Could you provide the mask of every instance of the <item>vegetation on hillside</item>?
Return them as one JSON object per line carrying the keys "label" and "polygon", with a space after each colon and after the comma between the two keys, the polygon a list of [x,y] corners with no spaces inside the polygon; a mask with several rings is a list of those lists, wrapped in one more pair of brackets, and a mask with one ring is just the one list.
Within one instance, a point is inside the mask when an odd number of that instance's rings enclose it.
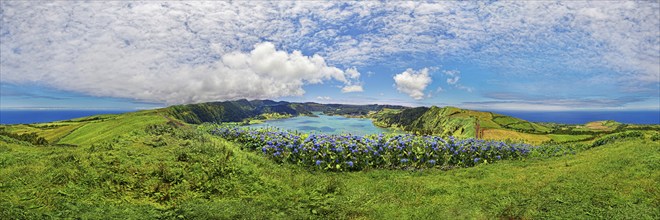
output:
{"label": "vegetation on hillside", "polygon": [[[198,219],[221,218],[254,218],[261,219],[284,218],[351,218],[374,219],[395,218],[399,219],[442,218],[614,218],[657,219],[660,193],[657,187],[660,144],[644,132],[642,137],[635,134],[606,138],[602,145],[595,146],[545,148],[524,160],[501,161],[494,164],[480,164],[475,167],[445,170],[424,168],[411,170],[372,169],[368,171],[333,173],[267,159],[260,153],[242,150],[243,146],[206,133],[206,129],[180,123],[162,116],[160,111],[148,111],[82,122],[83,133],[72,132],[60,138],[76,145],[72,147],[40,146],[0,134],[0,218],[23,219],[66,218],[118,219],[131,218]],[[83,136],[88,133],[113,134],[100,136],[92,142],[67,136]],[[35,129],[49,129],[35,125]],[[151,122],[136,123],[147,119]]]}
{"label": "vegetation on hillside", "polygon": [[613,121],[603,121],[591,122],[584,125],[571,125],[551,123],[535,123],[512,117],[489,112],[476,111],[451,107],[419,107],[413,108],[390,105],[359,105],[304,103],[279,102],[267,100],[239,100],[233,101],[207,103],[173,106],[166,108],[162,113],[187,123],[198,124],[209,122],[213,123],[232,122],[243,124],[260,123],[264,120],[277,119],[302,115],[313,116],[312,112],[322,112],[329,115],[340,115],[348,117],[363,117],[370,118],[376,126],[404,131],[415,134],[434,135],[446,138],[450,136],[461,138],[480,138],[490,140],[498,140],[521,141],[536,145],[546,143],[567,143],[591,141],[604,135],[622,132],[627,130],[656,131],[660,130],[660,125],[633,125],[623,124]]}
{"label": "vegetation on hillside", "polygon": [[434,107],[421,107],[398,110],[384,109],[380,111],[370,113],[369,115],[377,126],[403,130],[415,134],[437,135],[445,138],[451,136],[463,138],[470,138],[477,137],[477,125],[480,129],[481,138],[489,140],[499,140],[522,141],[532,144],[557,143],[569,143],[591,141],[606,135],[635,130],[660,132],[660,125],[638,125],[624,124],[613,121],[601,121],[591,122],[584,125],[572,125],[552,123],[535,123],[512,117],[494,113],[469,110],[452,107]]}
{"label": "vegetation on hillside", "polygon": [[429,108],[425,107],[420,107],[402,110],[397,112],[389,111],[385,113],[376,113],[372,114],[375,124],[382,127],[390,127],[399,128],[406,131],[418,134],[426,134],[439,135],[445,137],[452,136],[465,138],[476,137],[476,126],[478,123],[481,129],[501,129],[527,133],[543,133],[549,131],[550,129],[540,125],[515,118],[487,112],[474,111],[452,107],[438,107],[434,106]]}
{"label": "vegetation on hillside", "polygon": [[382,168],[394,169],[398,168],[403,169],[437,168],[448,169],[455,167],[469,167],[484,163],[492,163],[502,160],[522,159],[535,147],[520,143],[510,143],[472,139],[457,140],[452,137],[446,140],[436,136],[421,136],[396,134],[359,136],[347,135],[301,134],[297,132],[274,129],[254,129],[231,127],[209,127],[210,132],[227,140],[235,141],[243,146],[243,149],[262,152],[265,156],[280,163],[291,163],[316,169],[332,171],[355,171]]}
{"label": "vegetation on hillside", "polygon": [[312,112],[323,112],[329,115],[362,116],[366,116],[369,112],[381,110],[385,108],[394,109],[403,109],[403,106],[385,105],[357,105],[335,104],[301,103],[293,103],[282,101],[277,102],[269,100],[254,100],[250,101],[244,100],[217,102],[172,106],[167,108],[167,112],[174,117],[187,123],[198,124],[206,122],[216,123],[227,122],[241,122],[247,119],[255,119],[260,120],[264,119],[264,115],[272,114],[296,116],[301,115],[312,115]]}
{"label": "vegetation on hillside", "polygon": [[[251,145],[238,140],[230,141],[209,133],[209,126],[189,124],[171,115],[170,108],[113,115],[96,116],[58,122],[26,125],[0,125],[0,219],[35,219],[58,218],[107,219],[141,218],[184,219],[316,219],[320,218],[343,219],[460,219],[471,218],[538,219],[553,218],[658,219],[660,191],[657,184],[660,180],[660,126],[620,125],[609,123],[614,128],[586,134],[521,134],[544,136],[558,141],[534,148],[524,157],[492,163],[479,163],[467,168],[437,169],[417,165],[406,168],[381,166],[352,172],[330,172],[310,166],[279,161]],[[457,108],[436,112],[456,117],[488,118],[487,113],[471,113]],[[382,109],[370,113],[371,117],[396,115],[407,110],[395,109]],[[542,125],[554,131],[578,125]],[[420,116],[430,120],[443,121],[424,111]],[[496,125],[481,122],[482,127],[490,129]],[[260,135],[253,143],[261,144]],[[504,131],[519,132],[499,127]],[[38,142],[42,137],[47,143]]]}

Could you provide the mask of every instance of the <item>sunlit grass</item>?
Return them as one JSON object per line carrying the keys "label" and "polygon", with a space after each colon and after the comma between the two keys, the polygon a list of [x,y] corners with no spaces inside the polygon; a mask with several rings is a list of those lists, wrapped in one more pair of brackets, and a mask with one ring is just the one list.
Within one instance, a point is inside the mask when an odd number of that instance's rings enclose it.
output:
{"label": "sunlit grass", "polygon": [[114,117],[85,122],[86,134],[109,132],[114,135],[102,135],[90,141],[78,135],[68,140],[78,147],[36,146],[2,136],[0,140],[0,219],[88,218],[95,219],[155,218],[220,219],[316,219],[320,218],[343,219],[538,219],[551,218],[658,219],[660,191],[657,186],[660,176],[660,144],[652,132],[640,133],[630,132],[602,137],[602,144],[570,149],[573,153],[556,155],[552,157],[528,157],[522,160],[505,160],[492,164],[481,164],[471,168],[394,170],[386,169],[369,169],[353,172],[327,172],[292,164],[279,164],[256,152],[241,150],[242,146],[211,135],[190,125],[181,126],[160,115],[124,115],[126,122],[112,121]]}

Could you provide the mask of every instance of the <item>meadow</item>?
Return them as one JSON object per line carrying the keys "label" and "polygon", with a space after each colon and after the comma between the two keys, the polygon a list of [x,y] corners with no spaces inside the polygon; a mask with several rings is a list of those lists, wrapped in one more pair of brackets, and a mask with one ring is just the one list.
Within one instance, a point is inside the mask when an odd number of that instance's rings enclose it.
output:
{"label": "meadow", "polygon": [[[50,140],[47,144],[38,144],[0,134],[0,219],[80,218],[85,219],[316,219],[320,218],[343,219],[489,219],[493,218],[522,219],[554,218],[561,219],[658,219],[660,203],[660,135],[655,131],[627,131],[600,136],[595,140],[576,143],[532,146],[506,142],[493,142],[410,135],[384,136],[379,146],[378,136],[365,137],[343,136],[309,136],[293,132],[223,128],[208,124],[198,125],[187,124],[170,117],[162,109],[26,126],[2,126],[3,131],[24,133],[37,132]],[[329,156],[362,150],[363,154],[347,156],[329,166],[331,157],[323,158],[313,154],[295,159],[294,150],[310,152],[316,145]],[[424,157],[428,153],[449,151],[450,147],[466,150],[461,160]],[[364,159],[375,152],[390,156],[388,160],[371,165]],[[507,151],[499,152],[493,147],[501,144],[527,153],[513,156]],[[371,140],[371,147],[392,146],[391,150],[364,152]],[[282,145],[295,139],[304,147],[293,149]],[[433,145],[432,141],[438,142],[438,149],[427,148],[416,153],[415,148]],[[327,143],[332,140],[342,142],[342,151]],[[488,163],[482,153],[491,153]],[[319,167],[313,157],[323,161]],[[430,167],[432,159],[437,163]]]}

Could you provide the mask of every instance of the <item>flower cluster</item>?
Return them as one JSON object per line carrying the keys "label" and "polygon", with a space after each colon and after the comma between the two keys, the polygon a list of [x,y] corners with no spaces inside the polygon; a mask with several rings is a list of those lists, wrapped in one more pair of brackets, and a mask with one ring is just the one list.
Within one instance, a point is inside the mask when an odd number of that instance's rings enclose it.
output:
{"label": "flower cluster", "polygon": [[524,144],[511,144],[503,142],[472,139],[455,140],[452,136],[446,140],[436,136],[394,135],[370,135],[366,136],[307,134],[271,129],[253,129],[234,127],[215,128],[211,132],[228,140],[241,143],[244,148],[261,152],[268,157],[278,162],[297,164],[318,169],[335,171],[360,170],[371,168],[425,168],[438,167],[443,168],[472,166],[482,163],[491,163],[499,160],[510,159],[519,159],[528,155],[532,146]]}

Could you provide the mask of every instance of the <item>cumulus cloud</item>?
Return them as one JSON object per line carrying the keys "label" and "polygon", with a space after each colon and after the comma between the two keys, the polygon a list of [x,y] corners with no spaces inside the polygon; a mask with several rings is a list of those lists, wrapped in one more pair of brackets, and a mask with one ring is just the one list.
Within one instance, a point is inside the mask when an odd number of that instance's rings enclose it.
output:
{"label": "cumulus cloud", "polygon": [[424,91],[428,85],[432,82],[432,80],[429,74],[429,68],[423,68],[422,70],[416,71],[412,69],[408,69],[401,73],[394,76],[395,85],[398,91],[407,94],[414,99],[418,100],[424,98]]}
{"label": "cumulus cloud", "polygon": [[332,98],[328,96],[318,96],[317,99],[322,100],[332,100]]}
{"label": "cumulus cloud", "polygon": [[[284,39],[296,39],[291,35],[298,32],[296,27],[287,27],[284,21],[249,20],[242,23],[236,16],[247,19],[259,17],[251,13],[269,12],[261,15],[268,17],[279,12],[271,10],[274,5],[240,5],[221,2],[210,4],[197,2],[183,3],[93,2],[75,5],[64,2],[37,6],[23,2],[3,2],[2,23],[0,27],[1,51],[0,62],[2,73],[1,81],[16,84],[35,83],[59,89],[98,96],[117,97],[172,104],[200,102],[243,98],[258,99],[304,95],[303,85],[331,82],[343,84],[342,92],[362,92],[359,71],[354,67],[343,70],[328,64],[323,56],[316,54],[307,56],[295,47],[287,51],[288,47]],[[274,39],[284,50],[278,50],[275,43],[261,42]],[[313,24],[301,21],[306,28],[313,28]],[[263,10],[242,10],[252,6]],[[250,16],[240,14],[246,11],[250,11]],[[267,32],[286,29],[286,32]],[[253,31],[265,31],[256,35]]]}
{"label": "cumulus cloud", "polygon": [[360,85],[346,85],[341,89],[342,93],[360,92],[363,92],[363,87]]}
{"label": "cumulus cloud", "polygon": [[224,54],[215,61],[202,65],[167,63],[167,59],[160,60],[158,51],[149,51],[155,54],[143,52],[119,50],[112,45],[100,44],[92,45],[88,50],[78,50],[77,54],[62,55],[71,60],[59,60],[56,64],[46,58],[21,61],[23,65],[3,67],[3,80],[18,83],[29,81],[38,81],[54,87],[101,96],[123,97],[141,100],[163,102],[171,104],[190,103],[243,98],[256,99],[274,98],[285,96],[302,96],[305,92],[302,87],[307,84],[315,84],[333,80],[346,84],[343,90],[357,91],[356,86],[352,85],[359,76],[359,72],[353,68],[344,71],[326,64],[324,58],[318,55],[306,56],[299,51],[288,52],[277,50],[273,43],[258,43],[250,53],[236,52]]}

